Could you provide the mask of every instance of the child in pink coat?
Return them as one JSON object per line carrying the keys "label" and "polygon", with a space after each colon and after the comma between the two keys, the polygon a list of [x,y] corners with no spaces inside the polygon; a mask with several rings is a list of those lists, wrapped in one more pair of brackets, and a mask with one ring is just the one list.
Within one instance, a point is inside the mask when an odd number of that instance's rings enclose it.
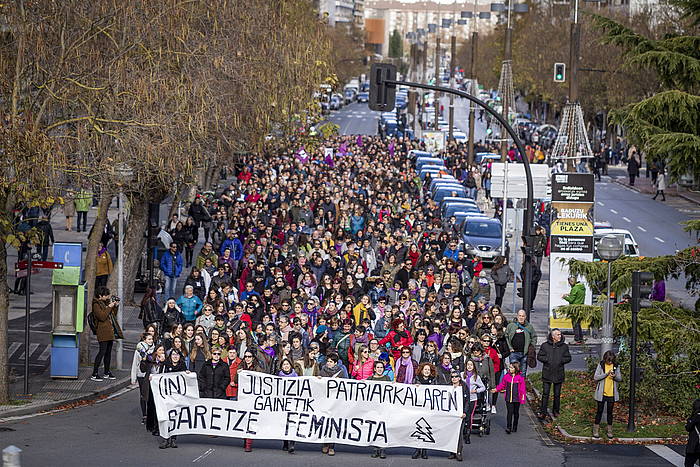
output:
{"label": "child in pink coat", "polygon": [[491,390],[493,393],[500,392],[505,392],[505,398],[507,410],[507,420],[506,433],[517,432],[517,428],[519,417],[520,404],[526,404],[526,382],[521,374],[519,362],[513,362],[509,364],[508,372],[497,387]]}

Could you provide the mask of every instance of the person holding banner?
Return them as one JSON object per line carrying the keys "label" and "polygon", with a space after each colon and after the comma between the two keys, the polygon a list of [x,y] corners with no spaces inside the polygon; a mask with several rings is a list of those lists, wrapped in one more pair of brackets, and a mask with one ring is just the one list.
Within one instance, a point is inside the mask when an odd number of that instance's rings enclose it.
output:
{"label": "person holding banner", "polygon": [[[243,353],[243,360],[239,366],[238,371],[244,370],[256,372],[264,372],[257,360],[254,353],[254,347],[248,347]],[[244,452],[252,452],[252,439],[244,438]],[[238,372],[236,372],[235,381],[236,385],[238,385]]]}
{"label": "person holding banner", "polygon": [[[419,386],[426,385],[432,385],[436,384],[436,368],[431,364],[427,363],[423,363],[420,367],[419,371],[416,372],[416,376],[414,379],[414,383]],[[414,451],[411,459],[419,459],[417,458],[428,459],[427,449],[423,448],[419,448]],[[408,368],[411,365],[406,365],[403,363],[399,363],[399,370],[397,373],[404,367]],[[400,361],[405,358],[405,349],[409,348],[405,346],[402,350],[402,357]],[[408,357],[415,366],[416,362]],[[399,381],[397,377],[397,382],[405,382],[403,381]],[[405,371],[408,373],[409,369]]]}
{"label": "person holding banner", "polygon": [[[286,357],[281,363],[279,373],[275,376],[286,377],[297,377],[299,376],[294,369],[293,364],[291,360]],[[291,440],[284,440],[282,449],[290,454],[295,454],[295,441]],[[328,453],[330,455],[334,455],[334,451],[332,454]]]}
{"label": "person holding banner", "polygon": [[230,370],[227,364],[221,360],[222,349],[215,347],[211,354],[211,358],[204,363],[197,371],[200,396],[204,398],[226,399],[226,395],[227,389],[230,383]]}

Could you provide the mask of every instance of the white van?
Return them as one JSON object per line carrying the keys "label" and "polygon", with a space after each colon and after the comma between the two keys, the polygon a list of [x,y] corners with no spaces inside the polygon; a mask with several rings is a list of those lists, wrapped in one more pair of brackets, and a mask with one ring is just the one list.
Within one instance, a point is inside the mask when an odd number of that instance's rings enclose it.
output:
{"label": "white van", "polygon": [[640,256],[638,244],[629,230],[623,229],[616,229],[604,227],[605,228],[594,228],[594,259],[598,260],[600,259],[597,255],[597,245],[601,238],[608,235],[624,236],[624,248],[623,255],[627,256],[638,257]]}

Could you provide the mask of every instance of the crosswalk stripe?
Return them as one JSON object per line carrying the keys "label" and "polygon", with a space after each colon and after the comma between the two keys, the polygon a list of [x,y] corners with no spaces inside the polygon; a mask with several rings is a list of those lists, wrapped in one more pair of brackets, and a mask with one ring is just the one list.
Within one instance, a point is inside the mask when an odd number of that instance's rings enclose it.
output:
{"label": "crosswalk stripe", "polygon": [[647,445],[646,447],[653,452],[667,461],[671,464],[678,467],[682,467],[684,464],[684,457],[677,453],[672,449],[664,445]]}
{"label": "crosswalk stripe", "polygon": [[22,344],[18,343],[14,342],[16,343],[11,343],[9,348],[8,351],[8,360],[12,358],[13,354],[18,350],[21,345]]}
{"label": "crosswalk stripe", "polygon": [[51,346],[49,345],[47,345],[44,350],[38,358],[39,361],[46,361],[49,357],[51,353]]}
{"label": "crosswalk stripe", "polygon": [[[31,355],[38,349],[39,345],[38,343],[31,343],[29,347],[29,357],[31,360]],[[25,352],[22,352],[22,353],[19,358],[20,360],[24,360],[25,358]]]}

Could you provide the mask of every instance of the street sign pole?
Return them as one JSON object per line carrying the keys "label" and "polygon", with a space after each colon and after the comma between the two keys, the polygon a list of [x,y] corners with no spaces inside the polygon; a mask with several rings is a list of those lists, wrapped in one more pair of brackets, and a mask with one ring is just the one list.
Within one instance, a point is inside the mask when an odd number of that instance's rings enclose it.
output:
{"label": "street sign pole", "polygon": [[29,392],[29,380],[30,376],[29,371],[29,362],[30,354],[29,350],[30,342],[30,320],[31,298],[31,286],[32,264],[32,249],[30,244],[28,242],[27,257],[27,270],[25,294],[25,344],[24,377],[24,393],[28,398]]}

